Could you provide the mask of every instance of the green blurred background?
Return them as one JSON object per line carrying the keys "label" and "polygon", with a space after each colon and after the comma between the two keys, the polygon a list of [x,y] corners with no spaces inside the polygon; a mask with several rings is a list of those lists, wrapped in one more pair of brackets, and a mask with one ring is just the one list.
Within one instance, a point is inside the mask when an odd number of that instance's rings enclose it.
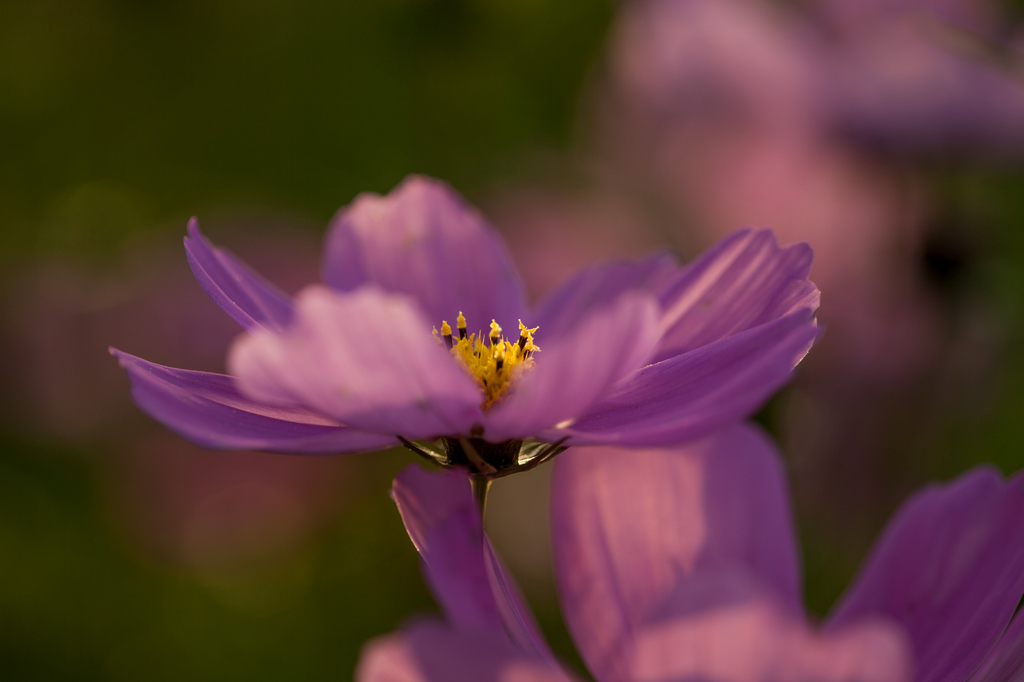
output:
{"label": "green blurred background", "polygon": [[321,225],[358,191],[387,191],[411,171],[444,177],[472,197],[496,179],[520,174],[532,153],[565,147],[583,80],[599,54],[613,7],[607,2],[468,2],[387,0],[373,3],[253,2],[5,2],[0,9],[0,83],[2,87],[2,190],[5,255],[38,249],[110,250],[144,226],[180,225],[189,215],[236,209],[297,213]]}
{"label": "green blurred background", "polygon": [[[233,330],[203,326],[218,313],[189,280],[180,242],[188,216],[199,215],[213,239],[272,268],[276,252],[292,249],[297,268],[279,275],[293,290],[315,275],[316,244],[332,213],[363,190],[386,192],[410,172],[440,176],[486,209],[496,190],[520,184],[575,183],[570,157],[589,145],[587,107],[602,65],[615,3],[591,0],[383,0],[375,2],[3,0],[0,10],[0,280],[5,304],[0,432],[0,680],[324,680],[349,678],[363,642],[435,607],[419,576],[417,559],[387,495],[392,476],[412,459],[402,451],[348,458],[339,463],[182,450],[181,465],[163,463],[183,446],[126,404],[127,384],[103,349],[112,342],[143,355],[146,345],[130,320],[143,319],[192,333],[147,358],[216,371]],[[920,172],[943,205],[943,225],[918,264],[944,311],[950,340],[966,328],[987,336],[983,381],[953,386],[941,372],[883,398],[904,406],[883,419],[884,490],[841,514],[828,508],[829,483],[798,475],[794,483],[805,552],[809,607],[818,616],[827,612],[885,519],[908,490],[990,460],[1009,473],[1024,466],[1024,180],[1016,167],[994,169],[960,163],[932,165]],[[560,619],[550,577],[524,577],[525,587],[558,654],[579,665]],[[260,463],[259,494],[244,493],[208,510],[196,532],[190,506],[215,477],[228,494],[233,474],[245,479],[248,460]],[[496,513],[521,519],[521,533],[543,535],[543,478]],[[802,396],[799,387],[773,400],[757,418],[786,442],[784,413]],[[161,320],[161,290],[194,300],[195,309]],[[59,383],[64,372],[76,375],[73,390]],[[280,509],[296,517],[278,528]],[[241,519],[217,527],[221,513]]]}

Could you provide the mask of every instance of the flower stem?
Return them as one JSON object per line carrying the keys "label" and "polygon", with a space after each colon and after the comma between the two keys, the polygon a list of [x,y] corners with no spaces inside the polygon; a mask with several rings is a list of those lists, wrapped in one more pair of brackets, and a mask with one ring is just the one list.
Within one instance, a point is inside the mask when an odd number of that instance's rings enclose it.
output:
{"label": "flower stem", "polygon": [[484,476],[474,475],[470,475],[470,482],[480,515],[481,527],[483,527],[487,496],[491,482],[490,478]]}

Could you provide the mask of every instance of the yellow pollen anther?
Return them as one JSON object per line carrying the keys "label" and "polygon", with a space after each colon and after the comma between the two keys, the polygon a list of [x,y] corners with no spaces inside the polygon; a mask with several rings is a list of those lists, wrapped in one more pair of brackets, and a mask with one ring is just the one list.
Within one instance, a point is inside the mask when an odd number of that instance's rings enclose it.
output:
{"label": "yellow pollen anther", "polygon": [[524,325],[520,318],[519,323],[519,327],[521,336],[527,336],[531,335],[537,331],[540,327],[528,328]]}
{"label": "yellow pollen anther", "polygon": [[[533,344],[532,335],[538,328],[528,329],[520,322],[521,337],[515,344],[503,338],[501,326],[493,319],[488,336],[477,333],[466,336],[466,319],[460,311],[457,323],[460,338],[452,340],[450,325],[444,320],[441,324],[441,334],[445,345],[470,375],[476,379],[484,394],[483,409],[488,408],[501,397],[519,375],[533,367],[535,361],[530,357],[531,353],[540,350]],[[435,327],[435,337],[441,342]]]}
{"label": "yellow pollen anther", "polygon": [[532,341],[532,336],[533,332],[536,332],[539,327],[532,328],[527,328],[519,319],[520,336],[518,342],[518,346],[521,352],[525,352],[525,347],[528,342]]}
{"label": "yellow pollen anther", "polygon": [[[444,344],[450,351],[453,347],[452,330],[447,321],[442,321],[442,327],[441,331],[443,338]],[[434,334],[437,335],[436,328],[435,329]]]}

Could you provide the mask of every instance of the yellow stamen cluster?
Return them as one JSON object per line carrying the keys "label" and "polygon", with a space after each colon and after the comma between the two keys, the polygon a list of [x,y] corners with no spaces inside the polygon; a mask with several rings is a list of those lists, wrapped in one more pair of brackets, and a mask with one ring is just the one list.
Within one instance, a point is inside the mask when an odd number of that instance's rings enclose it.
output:
{"label": "yellow stamen cluster", "polygon": [[502,328],[493,319],[486,337],[480,332],[466,335],[466,319],[460,311],[457,321],[458,338],[453,338],[452,329],[446,320],[442,322],[440,335],[435,327],[433,333],[439,343],[443,343],[483,389],[485,398],[482,407],[486,409],[499,399],[518,376],[533,366],[532,354],[541,350],[533,343],[533,334],[538,328],[528,328],[519,320],[520,335],[517,341],[507,341],[502,335]]}

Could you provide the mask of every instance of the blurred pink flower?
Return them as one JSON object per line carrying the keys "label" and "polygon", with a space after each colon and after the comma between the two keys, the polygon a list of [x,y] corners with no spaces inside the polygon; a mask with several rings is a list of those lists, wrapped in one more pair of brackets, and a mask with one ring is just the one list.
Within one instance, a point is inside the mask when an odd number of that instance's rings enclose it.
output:
{"label": "blurred pink flower", "polygon": [[[299,460],[257,453],[211,453],[191,445],[138,414],[124,388],[123,375],[105,352],[111,341],[136,348],[162,360],[217,370],[223,365],[223,349],[237,333],[237,327],[201,291],[185,264],[170,256],[160,240],[138,246],[101,271],[68,262],[25,264],[12,281],[3,304],[7,329],[2,342],[12,352],[5,354],[3,400],[12,427],[31,437],[76,445],[76,449],[101,450],[105,455],[97,460],[113,516],[135,544],[168,560],[203,569],[237,566],[288,550],[305,539],[336,510],[352,466],[342,460]],[[290,291],[316,274],[318,240],[278,229],[250,229],[238,240],[245,255]]]}
{"label": "blurred pink flower", "polygon": [[575,200],[563,198],[536,188],[502,192],[488,204],[496,225],[514,228],[506,231],[511,252],[516,261],[531,299],[538,300],[562,284],[575,272],[595,263],[611,259],[638,259],[664,245],[648,217],[639,213],[627,197],[608,193],[589,195]]}
{"label": "blurred pink flower", "polygon": [[[3,304],[7,329],[2,342],[16,353],[4,359],[5,392],[19,397],[11,403],[19,427],[45,437],[75,440],[100,436],[118,422],[137,413],[124,390],[123,374],[110,363],[106,350],[111,343],[128,346],[165,361],[183,362],[209,371],[223,368],[225,347],[237,334],[239,328],[204,295],[185,263],[171,253],[164,239],[141,241],[102,268],[63,259],[24,264],[10,281]],[[247,259],[267,270],[284,289],[295,290],[317,272],[318,239],[268,226],[241,231],[226,230],[228,238],[239,243]]]}
{"label": "blurred pink flower", "polygon": [[618,106],[642,117],[657,138],[665,128],[701,119],[710,124],[758,123],[784,135],[848,137],[859,145],[878,145],[881,150],[930,155],[949,153],[1001,156],[1024,153],[1024,73],[1011,52],[1012,40],[1003,34],[994,6],[983,2],[860,2],[856,0],[825,0],[788,7],[761,0],[639,0],[625,5],[613,40],[611,67],[613,91]]}
{"label": "blurred pink flower", "polygon": [[821,83],[835,84],[821,74],[829,58],[804,18],[755,0],[659,0],[625,5],[612,50],[612,74],[607,131],[611,151],[647,177],[672,200],[705,244],[743,224],[770,225],[788,238],[810,241],[816,250],[815,275],[828,292],[823,313],[845,353],[869,353],[865,369],[877,369],[870,361],[894,357],[893,348],[878,355],[893,322],[902,323],[909,309],[919,321],[909,323],[909,330],[923,335],[896,334],[900,339],[916,339],[892,366],[909,372],[906,362],[928,357],[929,317],[927,298],[906,269],[920,251],[922,203],[915,179],[901,170],[884,166],[832,135]]}
{"label": "blurred pink flower", "polygon": [[1013,37],[1008,35],[995,2],[952,0],[903,0],[895,1],[823,0],[808,17],[820,30],[818,42],[822,56],[816,94],[824,103],[824,126],[835,133],[900,154],[989,156],[1003,159],[1018,158],[1024,151],[1024,64],[1012,51]]}
{"label": "blurred pink flower", "polygon": [[[771,442],[754,427],[738,426],[686,448],[645,450],[574,449],[555,462],[552,517],[557,575],[565,618],[591,674],[602,682],[683,679],[730,681],[953,681],[994,682],[1010,679],[1024,664],[1024,618],[1013,618],[1024,587],[1024,474],[1005,481],[989,468],[978,468],[945,485],[934,485],[914,495],[893,518],[846,595],[821,627],[812,626],[803,612],[796,542],[782,466]],[[422,556],[424,573],[445,613],[446,623],[426,619],[366,645],[357,672],[359,682],[418,682],[472,680],[565,680],[571,677],[553,658],[522,599],[481,528],[478,512],[466,481],[448,473],[428,473],[412,466],[396,478],[393,495],[410,536]]]}
{"label": "blurred pink flower", "polygon": [[296,550],[341,509],[352,474],[351,466],[331,458],[297,459],[253,451],[212,452],[191,444],[162,428],[149,428],[142,437],[131,438],[121,456],[105,465],[109,505],[133,542],[163,558],[199,571],[222,571],[259,563]]}
{"label": "blurred pink flower", "polygon": [[814,276],[826,292],[821,318],[831,330],[826,343],[848,362],[851,371],[902,382],[934,364],[942,321],[939,309],[922,276],[920,262],[926,235],[925,223],[937,209],[907,160],[940,156],[1018,158],[1024,153],[1024,72],[1012,60],[1001,62],[995,55],[1009,47],[992,4],[952,0],[875,2],[832,0],[788,6],[756,0],[643,0],[624,4],[613,38],[603,117],[604,149],[626,175],[638,175],[673,203],[705,244],[741,225],[768,225],[790,240],[805,240],[816,248]]}

